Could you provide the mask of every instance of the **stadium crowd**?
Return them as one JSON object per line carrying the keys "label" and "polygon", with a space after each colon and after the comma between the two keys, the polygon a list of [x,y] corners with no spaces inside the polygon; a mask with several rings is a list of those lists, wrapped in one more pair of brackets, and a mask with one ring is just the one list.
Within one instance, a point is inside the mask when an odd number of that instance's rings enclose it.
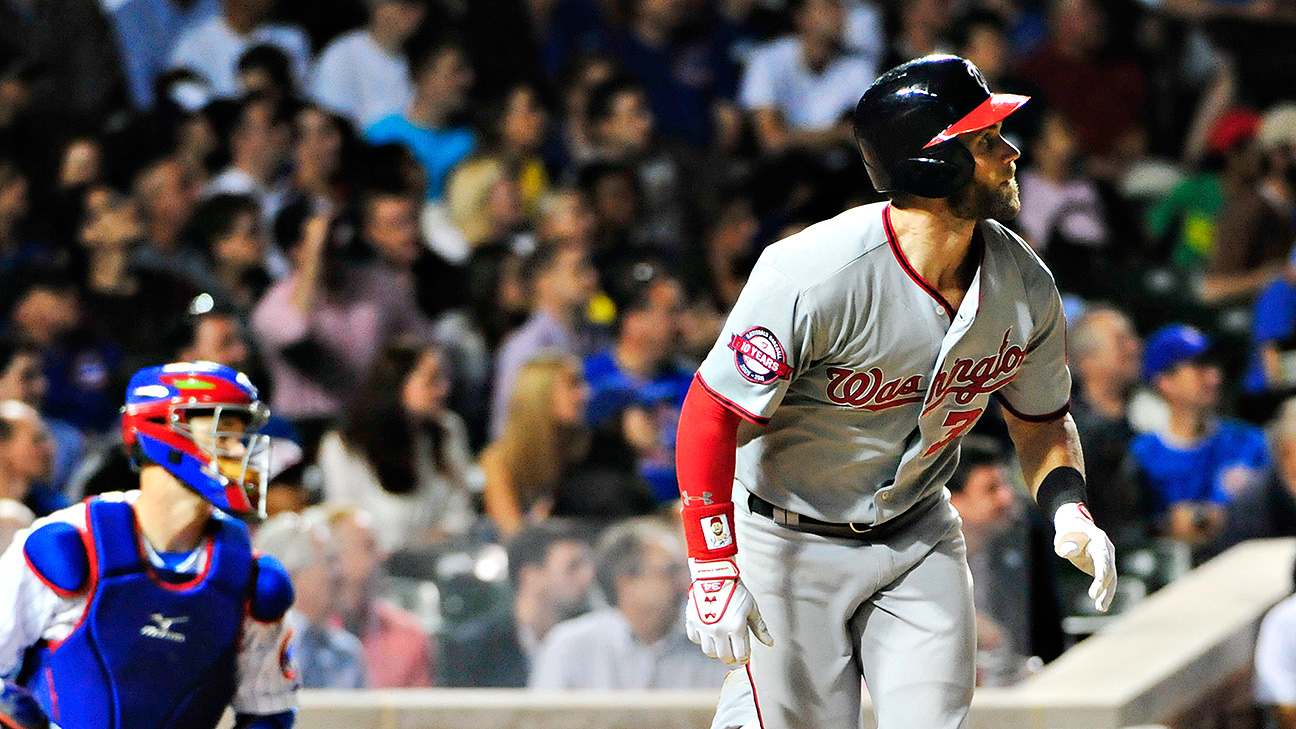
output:
{"label": "stadium crowd", "polygon": [[[861,93],[883,69],[927,53],[954,52],[975,62],[993,89],[1033,96],[1003,131],[1017,147],[1022,214],[1010,223],[1053,269],[1067,306],[1074,414],[1085,445],[1093,512],[1122,555],[1117,612],[1224,548],[1250,538],[1296,534],[1296,401],[1296,298],[1296,79],[1290,3],[1199,0],[0,0],[0,538],[89,494],[131,488],[130,464],[115,428],[126,378],[139,367],[181,359],[215,361],[247,371],[271,405],[275,460],[258,547],[282,559],[298,587],[293,619],[305,686],[531,686],[547,688],[657,688],[719,684],[726,668],[687,643],[680,614],[689,579],[674,514],[674,425],[693,373],[762,247],[849,207],[878,200],[855,152],[850,116]],[[977,428],[950,487],[963,518],[978,601],[982,684],[1011,683],[1066,649],[1063,616],[1086,615],[1083,588],[1055,577],[1047,528],[1017,481],[1003,424],[992,410]]]}

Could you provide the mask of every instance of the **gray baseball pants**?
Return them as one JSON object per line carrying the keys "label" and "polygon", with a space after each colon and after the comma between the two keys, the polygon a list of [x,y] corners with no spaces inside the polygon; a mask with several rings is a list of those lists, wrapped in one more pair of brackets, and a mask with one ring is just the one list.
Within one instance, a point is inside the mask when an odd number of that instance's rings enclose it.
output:
{"label": "gray baseball pants", "polygon": [[736,517],[739,565],[743,582],[754,596],[775,642],[770,648],[752,638],[753,652],[748,667],[732,672],[724,684],[712,729],[735,729],[760,726],[764,729],[857,729],[860,724],[861,676],[867,684],[879,729],[964,729],[975,680],[975,622],[971,578],[958,513],[943,501],[902,532],[875,543],[825,537],[792,530],[750,512],[740,500]]}

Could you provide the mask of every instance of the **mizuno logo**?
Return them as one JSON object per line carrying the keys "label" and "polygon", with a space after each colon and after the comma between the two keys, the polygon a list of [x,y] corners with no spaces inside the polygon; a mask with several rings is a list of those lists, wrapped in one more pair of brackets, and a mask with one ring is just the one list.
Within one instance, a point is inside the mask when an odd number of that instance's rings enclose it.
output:
{"label": "mizuno logo", "polygon": [[140,630],[140,634],[144,636],[179,643],[185,642],[186,638],[182,633],[172,630],[173,625],[184,623],[188,621],[188,617],[178,617],[168,618],[159,613],[153,613],[150,617],[154,624],[143,626]]}

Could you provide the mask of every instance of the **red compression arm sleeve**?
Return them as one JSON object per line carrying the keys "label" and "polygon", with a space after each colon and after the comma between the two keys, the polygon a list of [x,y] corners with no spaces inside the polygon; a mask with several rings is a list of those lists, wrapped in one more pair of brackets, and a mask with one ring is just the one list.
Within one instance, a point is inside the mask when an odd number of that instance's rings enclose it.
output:
{"label": "red compression arm sleeve", "polygon": [[708,393],[699,376],[695,377],[686,396],[680,416],[676,444],[676,464],[678,481],[683,501],[682,515],[690,556],[696,559],[718,559],[732,556],[738,550],[733,536],[733,516],[732,489],[736,458],[737,428],[742,418]]}

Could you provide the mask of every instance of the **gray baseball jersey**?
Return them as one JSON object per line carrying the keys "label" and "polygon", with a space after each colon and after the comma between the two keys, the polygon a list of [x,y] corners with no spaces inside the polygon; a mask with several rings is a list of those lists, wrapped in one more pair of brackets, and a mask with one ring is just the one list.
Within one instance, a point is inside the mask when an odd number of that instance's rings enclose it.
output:
{"label": "gray baseball jersey", "polygon": [[750,422],[739,429],[735,481],[753,493],[792,512],[830,522],[883,523],[941,490],[957,463],[958,440],[980,418],[992,393],[1014,414],[1029,419],[1052,419],[1064,413],[1069,401],[1070,379],[1065,360],[1065,323],[1060,298],[1049,272],[1023,241],[998,223],[986,220],[977,225],[981,263],[957,313],[912,269],[895,240],[887,202],[857,207],[770,246],[760,257],[717,342],[699,370],[708,391],[742,412]]}
{"label": "gray baseball jersey", "polygon": [[886,729],[964,729],[974,683],[975,626],[970,573],[959,522],[943,487],[957,464],[959,439],[980,417],[993,393],[1018,416],[1043,420],[1061,416],[1069,401],[1070,380],[1065,361],[1065,325],[1060,298],[1047,269],[1019,238],[994,221],[978,223],[971,251],[981,261],[957,312],[915,272],[897,243],[887,203],[855,208],[771,246],[761,257],[699,375],[710,392],[747,417],[738,434],[735,484],[788,511],[829,522],[884,523],[920,503],[931,504],[912,524],[884,539],[836,539],[786,528],[749,511],[744,499],[736,498],[737,564],[771,631],[773,647],[754,642],[746,672],[726,682],[712,728],[843,729],[859,725],[861,676],[869,686],[879,727]]}

